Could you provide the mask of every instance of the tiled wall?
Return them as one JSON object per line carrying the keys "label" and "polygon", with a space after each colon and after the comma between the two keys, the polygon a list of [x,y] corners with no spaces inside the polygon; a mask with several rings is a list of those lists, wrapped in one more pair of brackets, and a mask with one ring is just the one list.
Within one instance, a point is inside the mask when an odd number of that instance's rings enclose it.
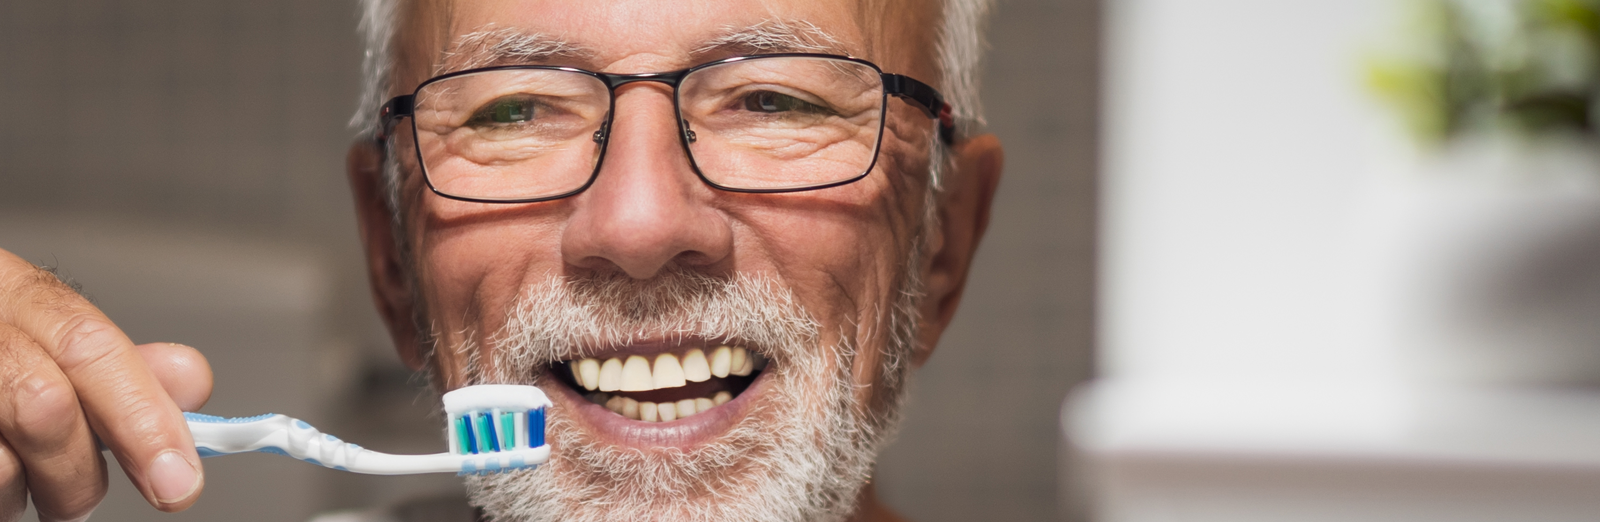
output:
{"label": "tiled wall", "polygon": [[[352,433],[399,433],[396,444],[427,444],[433,435],[428,419],[394,423],[377,413],[382,429],[360,426],[374,405],[408,404],[406,388],[372,319],[342,168],[359,62],[353,2],[325,0],[0,0],[0,217],[0,248],[21,249],[22,227],[52,232],[28,234],[28,256],[78,269],[110,313],[158,340],[212,340],[204,348],[218,375],[219,391],[210,411],[244,413],[255,393],[241,388],[286,382],[328,397],[306,414]],[[1001,0],[994,22],[984,90],[993,131],[1007,144],[1006,176],[957,321],[930,363],[918,374],[907,430],[882,461],[879,486],[890,503],[916,520],[1045,519],[1055,516],[1056,413],[1067,388],[1091,372],[1096,87],[1098,2],[1094,0]],[[263,381],[254,364],[272,347],[230,339],[190,318],[138,313],[139,301],[114,292],[127,288],[104,260],[60,258],[62,253],[107,251],[76,247],[83,241],[157,243],[192,237],[227,238],[202,243],[201,250],[270,249],[314,266],[325,296],[315,317],[291,316],[323,349],[302,358],[306,376]],[[356,505],[441,483],[351,476],[311,469],[299,498],[276,501],[277,513],[239,513],[220,495],[205,498],[195,512],[159,520],[294,520],[312,510]],[[156,521],[155,513],[132,497],[115,495],[96,518]]]}

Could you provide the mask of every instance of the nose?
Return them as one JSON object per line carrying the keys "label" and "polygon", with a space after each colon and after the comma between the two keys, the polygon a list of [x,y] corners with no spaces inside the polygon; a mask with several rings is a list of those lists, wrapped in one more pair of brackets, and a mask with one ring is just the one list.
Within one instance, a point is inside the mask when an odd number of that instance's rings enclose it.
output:
{"label": "nose", "polygon": [[650,82],[619,86],[610,136],[602,166],[593,184],[572,200],[575,208],[562,233],[563,260],[570,266],[593,270],[620,270],[637,279],[649,279],[673,263],[688,266],[712,266],[728,258],[732,250],[732,230],[726,216],[709,204],[716,195],[693,172],[678,136],[679,132],[670,89]]}

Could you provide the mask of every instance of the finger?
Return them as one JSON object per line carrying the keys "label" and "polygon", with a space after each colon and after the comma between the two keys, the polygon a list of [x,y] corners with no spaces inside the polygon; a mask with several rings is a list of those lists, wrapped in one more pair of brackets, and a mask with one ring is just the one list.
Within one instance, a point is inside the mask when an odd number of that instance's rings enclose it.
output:
{"label": "finger", "polygon": [[26,487],[26,481],[23,468],[15,453],[4,440],[0,437],[0,522],[19,522],[27,506]]}
{"label": "finger", "polygon": [[208,400],[213,388],[213,374],[204,356],[197,350],[191,347],[174,343],[153,343],[136,346],[137,351],[170,397],[184,411],[198,411]]}
{"label": "finger", "polygon": [[10,324],[37,343],[69,380],[91,428],[111,450],[131,480],[151,504],[164,511],[181,511],[192,504],[203,486],[203,473],[182,413],[135,350],[131,341],[101,312],[58,280],[54,276],[0,249],[0,323]]}
{"label": "finger", "polygon": [[106,491],[105,463],[97,448],[70,382],[35,343],[10,326],[0,323],[0,434],[20,460],[34,504],[42,520],[72,520],[87,516],[102,499]]}

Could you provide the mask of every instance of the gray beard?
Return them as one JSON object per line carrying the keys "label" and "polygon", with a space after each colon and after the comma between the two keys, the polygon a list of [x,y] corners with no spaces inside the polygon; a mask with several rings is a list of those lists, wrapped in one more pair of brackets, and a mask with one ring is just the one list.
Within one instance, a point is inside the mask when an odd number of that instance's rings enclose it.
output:
{"label": "gray beard", "polygon": [[[581,279],[553,278],[524,292],[504,327],[490,341],[495,348],[484,354],[470,346],[462,347],[469,383],[531,383],[542,378],[542,366],[667,332],[685,337],[743,339],[765,350],[774,363],[767,369],[768,392],[732,430],[712,441],[689,449],[663,448],[641,450],[614,446],[591,438],[574,427],[574,420],[560,409],[549,412],[547,431],[553,452],[551,461],[538,469],[466,478],[470,499],[494,521],[602,521],[622,519],[646,521],[837,521],[849,516],[881,450],[899,429],[911,353],[916,344],[921,285],[911,268],[893,288],[894,301],[874,321],[829,347],[820,342],[820,326],[779,281],[747,276],[717,278],[690,271],[670,270],[649,281],[636,281],[620,273]],[[851,370],[859,346],[881,336],[883,363],[867,402],[856,398]]]}

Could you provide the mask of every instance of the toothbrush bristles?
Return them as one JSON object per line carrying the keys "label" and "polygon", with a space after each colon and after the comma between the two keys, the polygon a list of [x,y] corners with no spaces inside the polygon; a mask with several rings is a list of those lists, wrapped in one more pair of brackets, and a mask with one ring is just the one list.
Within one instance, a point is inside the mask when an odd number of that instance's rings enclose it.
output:
{"label": "toothbrush bristles", "polygon": [[524,412],[487,411],[475,410],[454,419],[455,444],[453,450],[459,450],[459,454],[478,454],[544,446],[544,413],[543,408]]}
{"label": "toothbrush bristles", "polygon": [[528,412],[526,424],[527,428],[526,431],[528,438],[527,447],[537,447],[545,445],[545,426],[546,422],[545,413],[545,409],[541,408]]}
{"label": "toothbrush bristles", "polygon": [[500,412],[497,416],[501,430],[501,437],[502,445],[507,449],[512,449],[518,447],[515,426],[515,413]]}
{"label": "toothbrush bristles", "polygon": [[461,474],[485,474],[537,467],[548,459],[549,451],[545,441],[546,409],[552,404],[540,390],[531,385],[470,385],[445,393],[443,399],[447,415],[449,451],[462,457],[459,461]]}
{"label": "toothbrush bristles", "polygon": [[480,451],[487,452],[501,451],[498,443],[493,423],[492,417],[488,413],[478,412],[479,425],[484,435],[481,441],[484,444]]}

